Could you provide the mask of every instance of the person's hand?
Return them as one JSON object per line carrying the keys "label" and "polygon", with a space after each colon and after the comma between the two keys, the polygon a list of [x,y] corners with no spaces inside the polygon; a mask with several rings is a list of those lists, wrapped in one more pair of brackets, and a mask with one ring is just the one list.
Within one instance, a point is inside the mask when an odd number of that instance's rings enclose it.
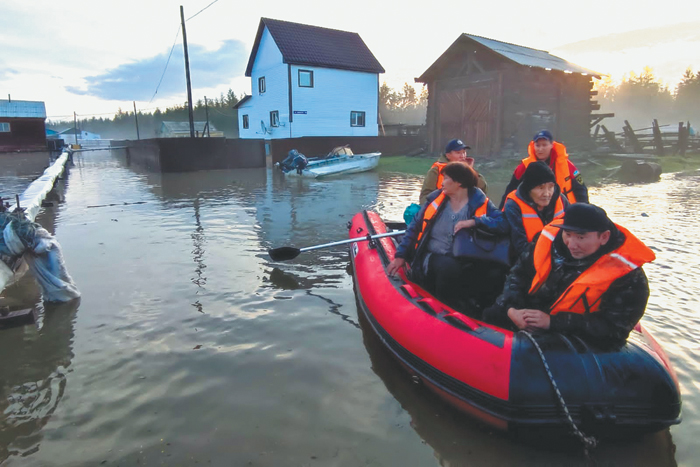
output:
{"label": "person's hand", "polygon": [[401,268],[405,265],[405,259],[401,258],[394,258],[389,265],[388,264],[387,271],[388,275],[392,276]]}
{"label": "person's hand", "polygon": [[539,310],[527,309],[523,311],[522,316],[526,323],[529,330],[542,329],[546,330],[550,328],[551,319],[550,315]]}
{"label": "person's hand", "polygon": [[512,307],[508,309],[507,315],[516,326],[520,329],[526,329],[527,324],[523,317],[523,312],[526,310],[516,309]]}
{"label": "person's hand", "polygon": [[464,161],[468,166],[473,167],[474,165],[474,158],[466,156],[465,155]]}
{"label": "person's hand", "polygon": [[467,220],[463,220],[456,223],[454,229],[454,233],[456,234],[459,230],[463,229],[467,229],[475,227],[476,223],[477,222],[473,219],[469,219]]}

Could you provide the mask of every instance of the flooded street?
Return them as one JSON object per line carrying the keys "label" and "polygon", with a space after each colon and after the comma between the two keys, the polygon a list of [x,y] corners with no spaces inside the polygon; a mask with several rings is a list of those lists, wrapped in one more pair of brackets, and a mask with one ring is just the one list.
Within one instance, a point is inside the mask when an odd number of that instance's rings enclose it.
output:
{"label": "flooded street", "polygon": [[[422,177],[379,171],[322,180],[286,179],[266,168],[155,175],[128,166],[117,150],[77,153],[62,190],[63,202],[41,212],[37,220],[58,236],[69,272],[83,295],[80,302],[51,308],[42,305],[38,289],[29,274],[3,294],[10,301],[37,305],[41,313],[39,325],[0,330],[0,461],[9,466],[147,465],[340,466],[593,465],[577,451],[528,446],[460,415],[410,379],[358,317],[346,247],[310,251],[287,263],[273,263],[266,249],[281,246],[301,247],[347,239],[347,223],[359,209],[376,209],[385,219],[400,220],[407,204],[417,201]],[[645,267],[652,291],[643,323],[667,351],[680,380],[683,398],[682,424],[633,442],[601,444],[591,456],[596,465],[694,466],[700,437],[700,329],[700,226],[700,173],[689,175],[664,174],[661,182],[645,185],[607,185],[590,189],[591,201],[604,207],[612,219],[630,229],[657,253],[657,261]],[[3,192],[21,187],[26,177],[2,177]],[[505,185],[490,184],[496,205]]]}

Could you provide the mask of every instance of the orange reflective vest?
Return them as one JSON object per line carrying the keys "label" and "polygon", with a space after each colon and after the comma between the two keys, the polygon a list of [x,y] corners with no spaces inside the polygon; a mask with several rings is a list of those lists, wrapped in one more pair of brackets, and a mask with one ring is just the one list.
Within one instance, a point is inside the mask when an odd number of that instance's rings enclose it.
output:
{"label": "orange reflective vest", "polygon": [[[576,202],[575,196],[572,190],[572,175],[570,172],[568,161],[568,154],[564,145],[554,141],[552,150],[556,155],[552,159],[554,166],[552,168],[555,174],[557,184],[559,185],[561,192],[572,204]],[[538,160],[535,154],[534,147],[534,142],[531,141],[528,146],[528,157],[522,160],[523,165],[527,168],[530,163]]]}
{"label": "orange reflective vest", "polygon": [[[449,198],[442,192],[430,203],[426,209],[424,214],[420,233],[418,235],[416,243],[416,249],[418,244],[425,233],[429,225],[438,212],[440,206]],[[488,202],[488,198],[486,198],[483,204],[478,208],[474,214],[474,217],[478,217],[487,214]]]}
{"label": "orange reflective vest", "polygon": [[[506,198],[506,200],[511,199],[519,205],[522,215],[522,220],[528,242],[532,241],[537,233],[541,232],[544,227],[544,224],[537,212],[534,208],[517,196],[517,190],[510,193]],[[559,196],[556,202],[553,221],[564,216],[564,208],[561,196]]]}
{"label": "orange reflective vest", "polygon": [[[606,292],[614,281],[630,272],[655,259],[655,253],[628,231],[619,225],[615,224],[625,237],[624,243],[616,249],[602,256],[579,276],[562,294],[550,308],[549,314],[554,315],[560,312],[570,312],[582,314],[598,311],[602,295]],[[533,279],[529,294],[534,294],[545,283],[551,270],[551,259],[552,245],[559,229],[553,226],[563,222],[558,220],[548,225],[543,229],[535,247],[533,258],[536,274]]]}
{"label": "orange reflective vest", "polygon": [[435,162],[432,166],[431,168],[436,167],[437,169],[438,176],[436,185],[436,189],[441,189],[443,184],[443,181],[444,177],[442,173],[442,169],[447,165],[447,163],[441,162]]}

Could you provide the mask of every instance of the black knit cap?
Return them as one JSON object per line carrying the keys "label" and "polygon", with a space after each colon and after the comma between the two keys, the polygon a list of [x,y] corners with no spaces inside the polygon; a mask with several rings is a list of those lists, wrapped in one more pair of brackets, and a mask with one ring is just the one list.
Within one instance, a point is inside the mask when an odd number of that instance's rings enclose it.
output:
{"label": "black knit cap", "polygon": [[552,224],[552,226],[571,231],[580,233],[595,232],[603,232],[607,230],[612,230],[613,223],[608,217],[604,209],[594,205],[583,203],[575,203],[568,206],[565,211],[562,225]]}
{"label": "black knit cap", "polygon": [[534,188],[542,184],[550,182],[556,183],[555,174],[545,162],[539,161],[530,163],[521,178],[521,182],[524,192],[527,193]]}

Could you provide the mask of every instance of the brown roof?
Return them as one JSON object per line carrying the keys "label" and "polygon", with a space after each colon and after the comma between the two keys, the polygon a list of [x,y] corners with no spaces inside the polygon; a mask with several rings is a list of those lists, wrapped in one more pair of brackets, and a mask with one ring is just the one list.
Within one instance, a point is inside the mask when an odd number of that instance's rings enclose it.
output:
{"label": "brown roof", "polygon": [[357,33],[343,31],[266,18],[261,18],[254,45],[250,56],[245,75],[250,76],[261,38],[265,27],[267,27],[275,43],[282,54],[284,63],[299,65],[315,66],[373,73],[385,73],[384,69]]}

